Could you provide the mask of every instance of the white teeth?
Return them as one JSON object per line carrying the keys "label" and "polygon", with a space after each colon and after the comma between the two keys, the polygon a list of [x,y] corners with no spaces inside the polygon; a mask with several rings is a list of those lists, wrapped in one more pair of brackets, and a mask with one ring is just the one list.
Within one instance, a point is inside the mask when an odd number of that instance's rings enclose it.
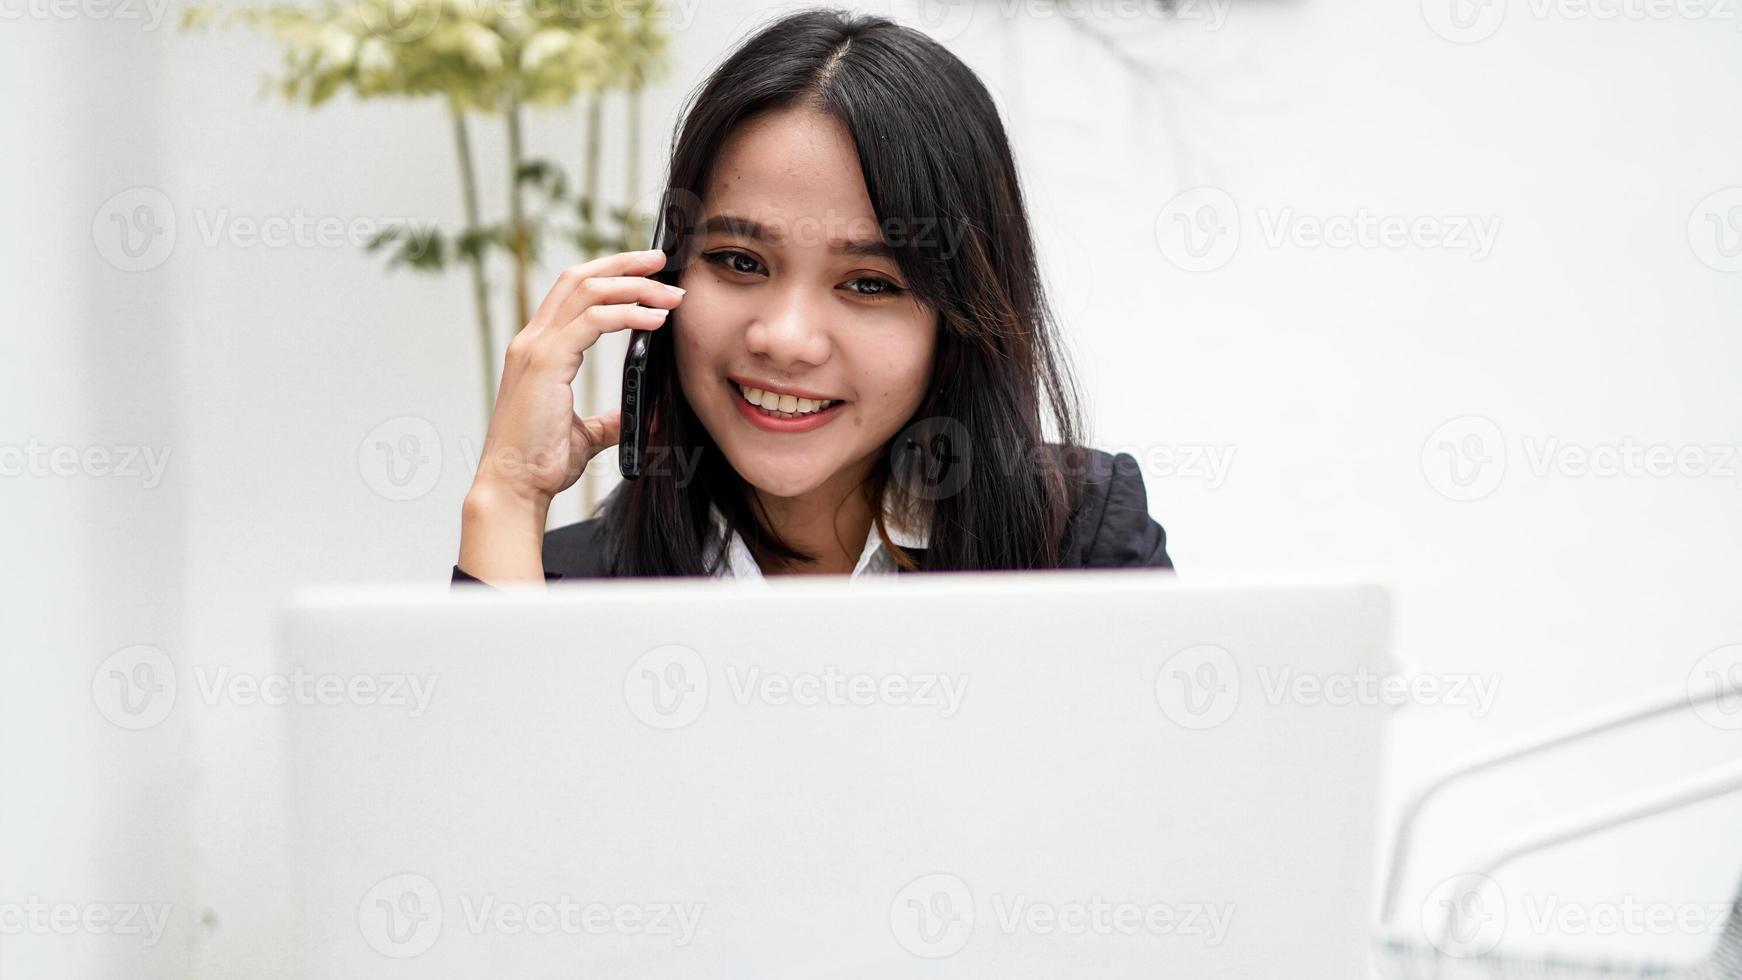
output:
{"label": "white teeth", "polygon": [[794,417],[826,409],[835,404],[833,400],[816,400],[771,392],[740,385],[738,386],[743,397],[752,404],[772,413],[778,413]]}

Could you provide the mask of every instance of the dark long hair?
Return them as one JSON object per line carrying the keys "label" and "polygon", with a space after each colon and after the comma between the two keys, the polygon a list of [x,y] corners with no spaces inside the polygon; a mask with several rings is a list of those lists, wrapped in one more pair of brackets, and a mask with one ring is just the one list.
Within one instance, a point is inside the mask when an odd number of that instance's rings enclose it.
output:
{"label": "dark long hair", "polygon": [[[760,113],[807,107],[837,118],[851,134],[880,228],[905,227],[921,232],[885,237],[914,296],[940,315],[932,387],[909,423],[882,451],[862,488],[885,546],[903,568],[928,571],[1057,568],[1063,535],[1080,493],[1081,408],[1041,281],[1015,163],[996,107],[975,73],[936,41],[885,18],[815,8],[789,15],[761,29],[719,66],[692,97],[673,147],[666,186],[677,196],[701,201],[720,148],[733,128]],[[747,485],[726,460],[680,391],[672,335],[682,327],[680,307],[668,329],[653,331],[649,370],[654,451],[696,461],[690,486],[679,485],[680,465],[653,465],[641,478],[622,482],[600,505],[609,573],[618,576],[703,575],[725,556],[710,527],[709,504],[715,505],[755,553],[796,565],[812,560],[771,531]],[[882,518],[885,501],[929,525],[929,546],[917,557],[892,543]],[[692,235],[674,240],[672,262],[687,263],[699,241]],[[1050,409],[1056,440],[1049,442],[1043,428],[1042,402]],[[951,234],[922,232],[946,226]]]}

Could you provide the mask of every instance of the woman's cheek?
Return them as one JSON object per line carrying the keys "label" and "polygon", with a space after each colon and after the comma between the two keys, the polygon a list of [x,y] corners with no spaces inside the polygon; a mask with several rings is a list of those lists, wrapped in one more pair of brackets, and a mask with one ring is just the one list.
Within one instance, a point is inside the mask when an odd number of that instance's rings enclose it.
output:
{"label": "woman's cheek", "polygon": [[711,317],[714,307],[705,296],[699,296],[694,292],[688,292],[672,320],[677,329],[675,344],[681,357],[706,357],[709,352],[719,346],[715,337],[716,330]]}
{"label": "woman's cheek", "polygon": [[887,340],[885,350],[896,352],[897,357],[886,361],[885,387],[889,392],[888,401],[904,419],[923,403],[931,379],[935,349],[935,339],[918,335],[916,330],[892,334]]}
{"label": "woman's cheek", "polygon": [[686,393],[692,400],[697,390],[691,385],[699,376],[707,371],[708,362],[706,333],[703,324],[679,318],[672,323],[676,330],[674,341],[674,352],[680,380],[684,386]]}

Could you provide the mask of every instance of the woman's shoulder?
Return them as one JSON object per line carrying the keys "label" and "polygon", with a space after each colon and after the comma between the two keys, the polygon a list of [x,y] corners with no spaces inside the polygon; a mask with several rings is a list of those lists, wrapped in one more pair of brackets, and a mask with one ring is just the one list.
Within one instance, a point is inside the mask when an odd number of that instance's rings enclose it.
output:
{"label": "woman's shoulder", "polygon": [[1166,547],[1166,530],[1149,512],[1148,495],[1141,468],[1136,458],[1127,452],[1112,453],[1087,446],[1066,454],[1058,444],[1048,443],[1048,447],[1058,459],[1068,479],[1072,479],[1080,492],[1067,528],[1060,566],[1068,568],[1127,567],[1173,568]]}

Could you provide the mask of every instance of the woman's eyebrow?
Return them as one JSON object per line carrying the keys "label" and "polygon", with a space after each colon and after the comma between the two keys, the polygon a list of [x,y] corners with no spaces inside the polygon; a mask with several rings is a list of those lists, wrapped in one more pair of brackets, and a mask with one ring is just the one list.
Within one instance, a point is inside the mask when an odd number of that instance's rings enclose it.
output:
{"label": "woman's eyebrow", "polygon": [[[703,232],[741,237],[778,247],[784,239],[753,219],[728,213],[712,215],[703,225]],[[829,250],[841,254],[871,258],[895,259],[893,251],[881,238],[862,238],[848,239],[830,238]]]}

